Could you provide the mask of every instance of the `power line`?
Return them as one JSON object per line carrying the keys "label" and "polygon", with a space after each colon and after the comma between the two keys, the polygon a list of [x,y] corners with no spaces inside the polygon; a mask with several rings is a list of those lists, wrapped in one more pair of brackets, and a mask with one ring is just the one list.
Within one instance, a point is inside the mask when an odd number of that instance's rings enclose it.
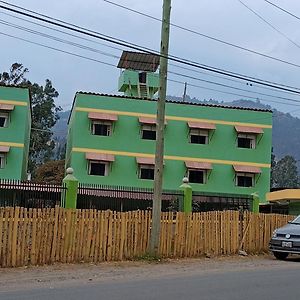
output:
{"label": "power line", "polygon": [[[94,40],[79,36],[65,31],[61,30],[48,26],[35,22],[28,20],[24,18],[12,15],[8,13],[2,12],[0,12],[1,13],[7,16],[32,24],[45,28],[70,36],[90,42],[114,49],[116,50],[123,51],[123,48],[113,46],[102,43],[99,42]],[[245,84],[239,80],[220,76],[221,75],[212,74],[194,69],[178,65],[173,63],[169,63],[169,65],[178,68],[191,71],[197,73],[212,77],[218,78],[229,81],[236,82],[240,84]],[[257,86],[253,84],[250,84],[246,83],[246,84],[251,86],[255,86],[259,88],[270,90],[276,92],[282,92],[292,94],[291,92],[286,92],[263,86]]]}
{"label": "power line", "polygon": [[[195,34],[199,36],[204,37],[223,44],[239,49],[245,51],[270,59],[284,63],[287,63],[287,61],[261,53],[257,51],[253,50],[222,40],[202,33],[195,30],[190,29],[180,25],[178,25],[174,23],[170,23],[170,25],[174,27],[185,31],[191,33]],[[117,3],[107,0],[102,0],[105,2],[115,6],[126,10],[143,16],[157,21],[161,22],[163,21],[159,18],[153,16],[133,9]],[[268,23],[271,27],[272,25]],[[263,20],[266,22],[268,21]],[[273,28],[276,30],[278,29]]]}
{"label": "power line", "polygon": [[274,30],[285,38],[297,47],[300,48],[299,44],[298,44],[295,42],[289,37],[281,31],[278,29],[265,19],[259,14],[254,10],[244,3],[243,1],[239,0],[238,0],[241,4],[254,14],[260,19],[268,25]]}
{"label": "power line", "polygon": [[268,94],[252,91],[248,91],[248,90],[235,87],[223,84],[198,78],[184,74],[179,73],[171,71],[168,72],[171,74],[173,74],[177,76],[181,76],[187,78],[204,82],[224,87],[233,89],[250,93],[254,93],[260,95],[267,96],[284,100],[295,102],[299,102],[299,100],[289,98],[278,96]]}
{"label": "power line", "polygon": [[82,58],[95,62],[110,66],[115,67],[115,65],[92,58],[84,56],[67,51],[56,48],[51,46],[47,46],[40,43],[35,42],[22,38],[11,35],[6,33],[0,32],[0,35],[2,35],[16,39],[23,41],[46,48],[50,49],[67,54],[77,57]]}
{"label": "power line", "polygon": [[[16,39],[40,46],[66,54],[85,59],[102,64],[109,65],[107,66],[115,67],[115,65],[95,59],[88,57],[76,54],[71,52],[48,46],[38,43],[30,41],[26,39],[14,36],[6,33],[0,32],[0,34]],[[224,91],[210,88],[202,86],[191,84],[188,85],[190,86],[208,90],[222,93],[236,96],[248,98],[265,102],[270,102],[287,105],[300,106],[300,105],[283,102],[272,100],[262,98],[258,97],[254,97],[246,95],[234,93]],[[172,79],[168,79],[168,81],[181,84],[184,84],[184,82],[179,81]]]}
{"label": "power line", "polygon": [[[255,100],[259,100],[265,102],[272,102],[274,103],[287,105],[294,106],[300,106],[300,104],[288,103],[279,101],[271,100],[258,97],[256,97],[240,94],[229,92],[211,88],[206,87],[189,83],[188,86],[194,87],[197,88],[204,89],[216,92],[232,95],[241,97],[248,98]],[[169,78],[168,81],[181,84],[184,84],[185,82],[172,79]],[[300,103],[300,101],[295,101],[298,102]]]}
{"label": "power line", "polygon": [[292,13],[285,9],[284,9],[281,7],[275,4],[270,1],[266,0],[264,0],[264,1],[280,10],[299,20],[300,20],[300,17],[299,17],[296,15]]}
{"label": "power line", "polygon": [[[17,25],[14,24],[9,22],[1,21],[0,19],[0,24],[5,24],[3,25],[11,26],[18,29],[23,30],[30,33],[35,34],[58,41],[62,43],[63,43],[83,49],[95,52],[100,54],[118,59],[118,56],[112,55],[98,50],[93,48],[84,46],[80,44],[75,43],[46,34]],[[267,94],[248,90],[235,87],[219,83],[198,78],[184,74],[171,71],[168,72],[177,76],[187,77],[185,78],[187,78],[204,82],[220,86],[227,88],[243,91],[254,94],[257,94],[270,97],[275,98],[281,99],[289,101],[297,101],[294,99],[272,95]],[[54,50],[58,50],[56,47],[55,49],[51,49]],[[38,45],[40,45],[41,46],[42,45],[38,43]]]}
{"label": "power line", "polygon": [[[28,17],[36,19],[57,26],[83,34],[99,39],[135,50],[157,55],[154,50],[131,43],[120,40],[109,36],[86,29],[74,29],[77,28],[82,28],[82,27],[58,20],[60,22],[64,24],[58,23],[55,21],[49,20],[10,8],[0,5],[0,8],[24,15]],[[265,80],[259,79],[252,77],[239,74],[228,71],[226,71],[187,60],[179,58],[175,56],[169,56],[168,59],[183,64],[213,72],[223,75],[228,76],[246,81],[250,81],[258,84],[298,94],[300,94],[300,92],[294,90],[300,90],[299,88],[277,83],[272,82]],[[65,24],[69,24],[74,27],[71,27]],[[300,67],[300,65],[293,64],[298,67]],[[8,3],[4,1],[0,1],[1,2]],[[55,19],[50,17],[46,18]],[[33,12],[37,15],[38,13]],[[14,6],[16,5],[8,4]]]}

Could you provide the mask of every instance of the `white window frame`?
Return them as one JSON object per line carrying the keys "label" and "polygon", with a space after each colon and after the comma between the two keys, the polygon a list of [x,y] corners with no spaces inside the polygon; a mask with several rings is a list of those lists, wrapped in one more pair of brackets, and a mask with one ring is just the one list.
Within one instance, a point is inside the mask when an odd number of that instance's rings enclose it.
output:
{"label": "white window frame", "polygon": [[93,176],[103,176],[101,175],[91,174],[91,164],[94,163],[98,163],[103,164],[105,165],[105,169],[104,176],[108,176],[109,174],[109,172],[110,162],[97,160],[89,160],[88,163],[88,175]]}
{"label": "white window frame", "polygon": [[150,169],[154,170],[155,166],[151,164],[139,164],[138,169],[139,167],[138,173],[139,179],[146,180],[154,180],[154,178],[152,179],[145,178],[141,178],[141,169]]}
{"label": "white window frame", "polygon": [[190,183],[197,184],[206,184],[207,182],[207,170],[203,169],[193,169],[189,168],[191,169],[187,169],[187,177],[190,178],[190,171],[197,171],[201,172],[199,171],[203,172],[203,183],[198,183],[192,182]]}
{"label": "white window frame", "polygon": [[238,177],[242,176],[245,177],[251,177],[252,179],[252,185],[249,187],[254,187],[255,185],[255,174],[251,173],[243,172],[244,173],[240,172],[237,172],[235,178],[236,176],[235,180],[236,186],[239,187],[243,187],[248,188],[244,186],[239,186],[238,183]]}
{"label": "white window frame", "polygon": [[[140,135],[141,139],[146,140],[150,140],[148,139],[144,139],[143,136],[143,131],[146,130],[156,132],[156,125],[152,124],[154,125],[146,124],[141,124],[141,128]],[[156,134],[157,136],[157,133]]]}
{"label": "white window frame", "polygon": [[4,128],[8,127],[9,119],[9,113],[7,112],[0,112],[0,117],[4,117],[5,119],[4,125],[5,126],[1,127],[0,128]]}
{"label": "white window frame", "polygon": [[[242,133],[238,133],[237,138],[237,147],[243,149],[255,149],[256,147],[256,135],[254,134],[248,134]],[[250,139],[250,148],[248,148],[238,147],[238,139],[241,138],[245,138]]]}
{"label": "white window frame", "polygon": [[208,144],[209,142],[209,130],[193,128],[192,127],[189,131],[189,142],[193,144],[198,144],[196,143],[192,143],[191,140],[191,136],[194,135],[201,136],[205,136],[205,144]]}
{"label": "white window frame", "polygon": [[[94,135],[96,135],[95,133],[95,126],[93,125],[107,125],[108,127],[108,135],[105,136],[111,136],[112,132],[112,122],[108,121],[92,120],[91,123],[91,133]],[[97,135],[98,136],[103,136],[101,135]]]}
{"label": "white window frame", "polygon": [[6,154],[4,153],[0,153],[0,169],[4,169],[6,165]]}

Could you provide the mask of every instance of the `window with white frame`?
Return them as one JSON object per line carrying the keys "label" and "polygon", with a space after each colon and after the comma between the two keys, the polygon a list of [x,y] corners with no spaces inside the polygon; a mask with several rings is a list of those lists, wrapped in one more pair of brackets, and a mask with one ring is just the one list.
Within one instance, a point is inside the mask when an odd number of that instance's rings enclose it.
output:
{"label": "window with white frame", "polygon": [[141,124],[141,137],[142,139],[151,140],[156,140],[156,125],[145,124]]}
{"label": "window with white frame", "polygon": [[0,127],[6,127],[8,126],[9,114],[10,113],[1,112],[0,115]]}
{"label": "window with white frame", "polygon": [[190,143],[195,144],[208,144],[209,140],[209,132],[208,130],[192,128],[191,130],[190,128]]}
{"label": "window with white frame", "polygon": [[207,172],[206,170],[196,169],[188,169],[188,174],[189,182],[192,183],[197,183],[202,184],[206,183],[207,176]]}
{"label": "window with white frame", "polygon": [[0,169],[4,169],[6,164],[6,154],[4,153],[0,153]]}
{"label": "window with white frame", "polygon": [[146,165],[140,164],[139,167],[139,178],[141,179],[154,180],[154,165]]}
{"label": "window with white frame", "polygon": [[104,136],[110,136],[112,131],[112,123],[108,121],[91,120],[91,131],[93,135]]}
{"label": "window with white frame", "polygon": [[110,163],[109,162],[93,160],[89,160],[88,163],[88,173],[89,175],[102,176],[107,176],[109,173],[109,167]]}
{"label": "window with white frame", "polygon": [[252,134],[249,134],[239,133],[237,137],[237,146],[238,148],[242,148],[255,149],[256,147],[256,135]]}
{"label": "window with white frame", "polygon": [[236,173],[236,185],[240,187],[253,187],[255,182],[255,174],[249,173]]}

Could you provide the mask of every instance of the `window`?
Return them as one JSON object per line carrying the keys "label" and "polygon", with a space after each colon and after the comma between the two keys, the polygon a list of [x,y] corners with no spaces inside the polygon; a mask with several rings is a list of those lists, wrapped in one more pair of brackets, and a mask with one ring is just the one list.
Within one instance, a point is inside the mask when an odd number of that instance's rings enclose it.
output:
{"label": "window", "polygon": [[190,143],[197,144],[208,144],[209,139],[208,138],[209,134],[208,130],[194,129],[190,129]]}
{"label": "window", "polygon": [[152,125],[142,124],[141,131],[141,137],[142,139],[151,140],[156,140],[156,125]]}
{"label": "window", "polygon": [[108,168],[109,164],[108,162],[98,161],[91,161],[93,160],[89,161],[89,175],[103,176],[107,176],[108,174]]}
{"label": "window", "polygon": [[112,125],[111,122],[105,121],[94,121],[93,119],[92,124],[92,129],[91,127],[92,133],[93,135],[106,136],[110,136],[111,134],[111,129]]}
{"label": "window", "polygon": [[139,178],[142,179],[154,180],[154,165],[140,165],[139,168]]}
{"label": "window", "polygon": [[254,181],[255,175],[250,173],[237,173],[236,176],[236,185],[242,187],[253,187],[254,185]]}
{"label": "window", "polygon": [[1,169],[5,168],[6,160],[5,162],[6,158],[6,155],[4,153],[0,153],[0,169]]}
{"label": "window", "polygon": [[206,171],[204,170],[188,170],[188,174],[189,182],[192,183],[197,183],[204,184],[206,180]]}
{"label": "window", "polygon": [[9,114],[7,113],[0,113],[0,127],[7,127],[8,123],[8,118]]}
{"label": "window", "polygon": [[256,145],[256,137],[255,135],[243,134],[238,134],[237,141],[237,147],[242,148],[255,149]]}

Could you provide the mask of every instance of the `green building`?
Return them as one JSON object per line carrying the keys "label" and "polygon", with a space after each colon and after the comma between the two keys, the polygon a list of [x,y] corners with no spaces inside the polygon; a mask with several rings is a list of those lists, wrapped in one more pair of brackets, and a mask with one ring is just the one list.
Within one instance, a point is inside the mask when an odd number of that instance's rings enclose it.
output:
{"label": "green building", "polygon": [[[118,185],[133,187],[153,187],[157,100],[152,98],[158,90],[159,82],[157,71],[158,58],[151,55],[124,52],[118,66],[122,70],[119,81],[119,91],[124,92],[123,96],[80,92],[76,93],[69,121],[66,165],[73,167],[75,176],[83,183]],[[257,191],[264,202],[265,194],[269,191],[272,125],[272,111],[265,110],[217,105],[167,101],[166,106],[164,169],[164,189],[177,189],[186,175],[194,191],[246,195]]]}
{"label": "green building", "polygon": [[30,95],[29,89],[12,86],[0,86],[0,179],[8,179],[23,180],[27,179],[27,170],[31,122]]}

